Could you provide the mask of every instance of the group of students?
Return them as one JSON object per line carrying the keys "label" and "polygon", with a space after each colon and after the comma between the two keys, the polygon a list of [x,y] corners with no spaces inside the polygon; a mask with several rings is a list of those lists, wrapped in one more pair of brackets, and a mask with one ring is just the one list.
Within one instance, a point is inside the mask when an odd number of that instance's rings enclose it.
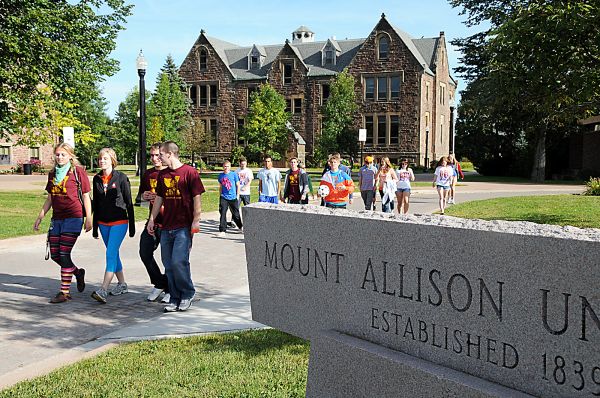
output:
{"label": "group of students", "polygon": [[[117,296],[128,292],[119,251],[126,234],[133,238],[135,234],[135,221],[130,183],[127,175],[115,169],[118,164],[115,150],[103,147],[98,156],[100,170],[94,177],[91,185],[84,169],[80,165],[70,144],[60,143],[54,149],[55,167],[49,172],[46,187],[48,195],[34,224],[37,231],[45,215],[52,209],[52,217],[48,233],[48,243],[51,259],[61,267],[61,290],[51,298],[50,303],[63,303],[72,299],[70,292],[73,275],[76,279],[77,290],[82,293],[85,289],[85,270],[72,262],[71,253],[84,225],[85,232],[93,231],[93,237],[98,239],[98,229],[106,248],[106,268],[101,286],[92,293],[92,297],[101,303],[107,303],[109,295]],[[140,190],[141,197],[150,203],[149,217],[140,238],[139,255],[147,270],[153,287],[147,299],[152,302],[162,297],[165,312],[184,311],[190,308],[195,292],[191,276],[189,259],[193,234],[199,231],[201,212],[200,196],[205,190],[197,171],[179,160],[179,149],[176,143],[168,141],[151,147],[150,156],[153,166],[145,172],[141,179]],[[160,244],[164,274],[154,258],[154,252]],[[117,284],[109,290],[110,285],[116,275]]]}

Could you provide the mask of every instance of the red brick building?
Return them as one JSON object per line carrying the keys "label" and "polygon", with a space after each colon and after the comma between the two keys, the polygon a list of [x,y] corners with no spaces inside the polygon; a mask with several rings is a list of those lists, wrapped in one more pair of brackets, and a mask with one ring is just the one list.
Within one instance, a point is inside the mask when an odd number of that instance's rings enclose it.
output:
{"label": "red brick building", "polygon": [[15,145],[13,140],[9,139],[0,139],[0,170],[5,169],[10,169],[17,166],[18,164],[29,163],[31,159],[37,159],[41,161],[41,165],[46,167],[54,165],[53,154],[53,145],[45,145],[30,147],[18,145]]}
{"label": "red brick building", "polygon": [[269,83],[286,98],[293,128],[291,153],[305,152],[308,157],[312,156],[322,123],[322,105],[327,100],[332,79],[345,68],[354,76],[356,95],[359,110],[355,120],[355,127],[368,129],[364,152],[380,156],[387,155],[394,161],[407,156],[413,163],[423,165],[426,157],[432,160],[448,153],[451,145],[451,121],[450,106],[454,99],[457,83],[450,77],[444,32],[439,37],[415,39],[389,23],[384,14],[367,38],[338,40],[333,37],[323,41],[315,41],[315,33],[304,26],[299,27],[284,44],[243,47],[207,36],[203,30],[180,67],[180,74],[187,84],[194,117],[204,119],[216,142],[215,151],[208,155],[214,159],[226,158],[234,146],[239,144],[237,131],[242,127],[248,110],[248,97],[263,83]]}

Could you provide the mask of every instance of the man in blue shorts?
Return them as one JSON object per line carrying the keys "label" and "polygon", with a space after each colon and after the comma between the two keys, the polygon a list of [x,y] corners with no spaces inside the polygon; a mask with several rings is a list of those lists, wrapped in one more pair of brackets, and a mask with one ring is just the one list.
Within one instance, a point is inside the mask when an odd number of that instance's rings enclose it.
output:
{"label": "man in blue shorts", "polygon": [[259,182],[258,190],[259,192],[259,202],[278,203],[278,199],[280,195],[281,182],[281,174],[279,170],[273,167],[272,158],[268,155],[264,157],[264,168],[259,171],[257,175]]}

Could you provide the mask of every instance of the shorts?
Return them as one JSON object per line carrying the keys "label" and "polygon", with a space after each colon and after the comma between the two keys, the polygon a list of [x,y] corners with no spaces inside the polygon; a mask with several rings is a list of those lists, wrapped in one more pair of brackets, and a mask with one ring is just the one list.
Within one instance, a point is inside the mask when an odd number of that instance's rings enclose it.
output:
{"label": "shorts", "polygon": [[259,195],[259,199],[258,202],[262,202],[278,204],[279,202],[278,197],[276,196],[270,196],[262,195],[263,194]]}
{"label": "shorts", "polygon": [[436,185],[437,189],[450,190],[451,188],[450,186],[442,185]]}
{"label": "shorts", "polygon": [[52,219],[50,223],[49,234],[55,236],[60,235],[63,233],[80,233],[82,229],[83,223],[83,218],[67,218],[58,220]]}
{"label": "shorts", "polygon": [[399,193],[404,193],[408,192],[409,193],[411,192],[411,188],[398,188],[397,191]]}

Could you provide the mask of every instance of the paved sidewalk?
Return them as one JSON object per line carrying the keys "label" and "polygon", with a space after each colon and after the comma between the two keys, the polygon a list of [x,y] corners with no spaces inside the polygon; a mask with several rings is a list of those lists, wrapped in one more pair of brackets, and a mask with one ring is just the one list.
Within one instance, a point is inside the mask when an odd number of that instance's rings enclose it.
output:
{"label": "paved sidewalk", "polygon": [[[89,295],[99,286],[104,270],[104,247],[101,240],[92,239],[91,233],[81,235],[73,253],[74,263],[86,269],[87,288],[84,293],[78,293],[73,283],[73,301],[61,304],[49,304],[48,299],[57,292],[59,285],[59,268],[54,262],[44,260],[45,236],[41,235],[4,240],[0,240],[0,299],[3,304],[0,311],[0,389],[24,379],[36,376],[104,350],[121,341],[185,336],[205,333],[264,327],[251,319],[243,236],[235,229],[224,238],[218,238],[218,212],[203,214],[201,233],[195,236],[191,256],[192,272],[197,291],[196,301],[190,311],[182,313],[162,314],[163,305],[145,301],[150,286],[145,269],[138,256],[139,233],[143,227],[143,223],[137,223],[137,235],[133,238],[126,237],[121,250],[124,270],[130,293],[116,297],[109,297],[109,303],[105,305],[96,302]],[[580,193],[584,188],[580,186],[491,184],[487,183],[466,183],[458,188],[457,199],[463,201],[502,196],[565,193]],[[411,199],[411,213],[428,213],[437,210],[437,194],[433,188],[416,188]],[[350,209],[363,210],[362,201],[358,195]],[[155,254],[160,258],[159,249]]]}

